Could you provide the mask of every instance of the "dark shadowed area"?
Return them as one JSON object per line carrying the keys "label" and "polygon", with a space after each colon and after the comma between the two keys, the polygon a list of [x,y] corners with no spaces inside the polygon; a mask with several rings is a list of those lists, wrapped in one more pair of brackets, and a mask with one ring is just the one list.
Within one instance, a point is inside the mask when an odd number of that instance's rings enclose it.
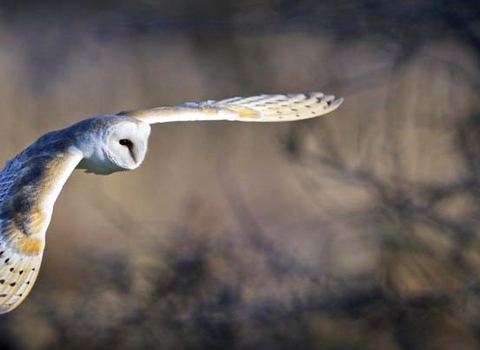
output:
{"label": "dark shadowed area", "polygon": [[3,163],[45,132],[66,126],[89,116],[133,109],[256,94],[319,91],[346,97],[340,109],[319,119],[286,124],[245,124],[226,122],[176,123],[153,126],[146,163],[136,171],[102,177],[75,171],[59,197],[47,237],[45,257],[37,283],[23,304],[0,319],[0,348],[30,350],[55,349],[338,349],[479,349],[480,340],[480,6],[476,1],[416,0],[399,2],[368,0],[287,1],[281,0],[177,0],[145,1],[113,0],[72,5],[63,1],[0,1],[0,158]]}

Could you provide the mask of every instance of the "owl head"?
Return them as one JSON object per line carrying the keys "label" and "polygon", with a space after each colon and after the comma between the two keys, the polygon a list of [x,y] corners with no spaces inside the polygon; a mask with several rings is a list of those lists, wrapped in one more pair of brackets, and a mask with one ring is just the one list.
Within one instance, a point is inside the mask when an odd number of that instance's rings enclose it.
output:
{"label": "owl head", "polygon": [[77,167],[77,168],[98,174],[110,174],[114,172],[136,169],[144,160],[147,150],[148,139],[151,129],[149,124],[133,118],[121,116],[112,116],[94,117],[83,121],[84,125],[77,125],[75,131],[78,147],[83,153],[84,158]]}

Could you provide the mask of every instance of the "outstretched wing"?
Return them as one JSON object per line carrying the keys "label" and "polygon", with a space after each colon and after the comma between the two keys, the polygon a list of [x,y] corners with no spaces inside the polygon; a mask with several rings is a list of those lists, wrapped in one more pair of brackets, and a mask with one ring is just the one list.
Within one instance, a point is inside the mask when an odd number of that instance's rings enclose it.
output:
{"label": "outstretched wing", "polygon": [[47,147],[38,147],[34,144],[8,162],[0,175],[0,313],[5,313],[12,310],[24,299],[31,289],[37,276],[42,258],[45,241],[45,234],[51,218],[54,203],[70,174],[83,157],[79,150],[71,148],[66,151],[47,150]]}
{"label": "outstretched wing", "polygon": [[313,118],[333,111],[343,102],[342,98],[337,99],[332,95],[325,95],[319,92],[305,94],[273,95],[263,95],[248,97],[236,97],[219,101],[191,102],[171,107],[161,107],[142,110],[121,112],[118,114],[139,119],[149,124],[180,121],[221,120],[253,122],[273,122],[292,121]]}

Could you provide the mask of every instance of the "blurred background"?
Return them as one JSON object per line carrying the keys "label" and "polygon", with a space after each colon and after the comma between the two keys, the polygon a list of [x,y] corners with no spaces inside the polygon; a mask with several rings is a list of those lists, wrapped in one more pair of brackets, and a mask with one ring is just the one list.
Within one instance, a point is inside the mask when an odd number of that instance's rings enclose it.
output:
{"label": "blurred background", "polygon": [[81,4],[62,1],[4,1],[0,1],[0,160],[5,162],[45,132],[64,127],[89,116],[126,110],[254,94],[321,91],[346,98],[339,110],[320,119],[281,124],[246,124],[226,122],[176,123],[153,126],[147,160],[137,171],[103,177],[75,171],[58,199],[48,235],[44,261],[37,283],[23,304],[0,319],[0,349],[383,349],[478,349],[480,342],[480,104],[480,5],[476,1],[417,0],[398,2],[371,0],[234,0],[86,1]]}

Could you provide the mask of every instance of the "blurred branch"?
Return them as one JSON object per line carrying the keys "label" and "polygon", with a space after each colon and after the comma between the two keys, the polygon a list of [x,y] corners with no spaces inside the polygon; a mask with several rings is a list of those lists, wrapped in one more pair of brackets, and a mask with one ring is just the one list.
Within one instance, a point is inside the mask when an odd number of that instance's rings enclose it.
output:
{"label": "blurred branch", "polygon": [[226,171],[219,171],[219,178],[228,203],[236,217],[237,221],[242,229],[242,233],[247,237],[254,250],[262,254],[274,276],[284,278],[292,274],[296,275],[307,276],[313,281],[318,281],[318,276],[314,269],[308,267],[301,263],[289,252],[284,247],[280,247],[274,240],[269,238],[264,231],[249,208],[238,186],[233,184],[240,183]]}

